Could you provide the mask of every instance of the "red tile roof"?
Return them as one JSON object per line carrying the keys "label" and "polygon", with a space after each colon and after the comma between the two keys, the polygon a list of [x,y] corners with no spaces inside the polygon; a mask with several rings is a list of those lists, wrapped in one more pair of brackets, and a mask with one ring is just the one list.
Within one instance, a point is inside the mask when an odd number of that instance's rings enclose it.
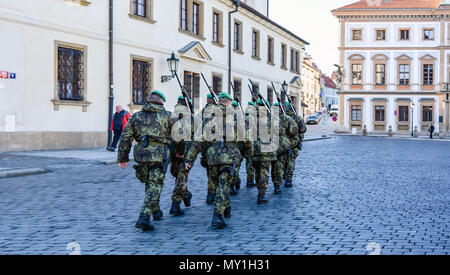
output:
{"label": "red tile roof", "polygon": [[362,0],[352,4],[341,7],[335,10],[337,11],[344,10],[358,10],[389,9],[434,9],[439,8],[440,4],[441,4],[441,0],[392,0],[388,1],[384,0]]}
{"label": "red tile roof", "polygon": [[329,88],[333,89],[337,89],[337,86],[331,78],[325,75],[323,76],[324,80],[324,85]]}

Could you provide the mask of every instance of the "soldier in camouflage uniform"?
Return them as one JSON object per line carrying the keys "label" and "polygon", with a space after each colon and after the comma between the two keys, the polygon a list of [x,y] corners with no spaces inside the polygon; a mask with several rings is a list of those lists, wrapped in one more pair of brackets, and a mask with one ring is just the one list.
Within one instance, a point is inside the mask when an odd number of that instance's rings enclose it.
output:
{"label": "soldier in camouflage uniform", "polygon": [[[239,162],[237,164],[236,169],[232,183],[230,187],[230,195],[236,195],[240,189],[240,186],[241,182],[239,172],[240,174],[240,169],[244,154],[243,151],[242,146],[238,146],[241,153],[241,158]],[[239,130],[238,126],[238,122],[243,121],[243,119],[242,115],[240,111],[239,105],[237,101],[232,101],[232,106],[234,110],[234,116],[236,124],[235,130],[237,131]]]}
{"label": "soldier in camouflage uniform", "polygon": [[[261,146],[270,146],[270,143],[264,143],[261,139],[263,129],[259,129],[259,122],[258,123],[258,127],[257,140],[253,143],[254,149],[253,155],[251,159],[253,168],[255,173],[256,185],[258,189],[258,195],[257,204],[264,204],[268,202],[265,196],[268,187],[270,167],[272,162],[276,161],[277,155],[277,148],[273,148],[272,150],[267,150],[263,151]],[[257,104],[258,104],[256,113],[258,121],[262,121],[261,123],[266,123],[269,132],[271,128],[271,115],[266,109],[262,101],[258,99]]]}
{"label": "soldier in camouflage uniform", "polygon": [[[173,216],[179,216],[184,215],[185,212],[180,207],[182,200],[187,208],[191,206],[192,193],[188,191],[187,183],[189,171],[184,168],[184,156],[188,147],[191,143],[191,139],[186,135],[185,138],[177,142],[173,142],[170,152],[171,154],[171,160],[170,169],[172,176],[176,179],[172,197],[172,205],[169,213]],[[189,118],[191,114],[187,105],[184,97],[180,96],[172,114],[172,122],[175,126],[175,129],[182,138],[185,134],[189,135],[191,133],[185,133],[189,128],[189,123],[192,128],[192,124]]]}
{"label": "soldier in camouflage uniform", "polygon": [[153,226],[150,220],[152,214],[155,220],[160,219],[163,215],[159,205],[160,196],[163,186],[169,160],[168,149],[172,141],[171,136],[172,122],[171,117],[171,113],[164,109],[165,96],[160,91],[153,91],[147,104],[143,107],[142,111],[136,113],[131,117],[124,130],[119,144],[118,157],[119,166],[123,169],[128,168],[129,154],[133,141],[139,142],[134,146],[134,158],[137,163],[134,167],[136,171],[136,176],[141,182],[145,183],[145,199],[136,227],[146,231],[152,230]]}
{"label": "soldier in camouflage uniform", "polygon": [[277,160],[272,162],[271,175],[272,181],[274,185],[274,193],[277,195],[281,193],[281,187],[288,158],[289,156],[288,152],[292,150],[294,145],[296,147],[299,141],[297,137],[298,135],[298,127],[296,123],[289,115],[283,114],[280,108],[278,103],[275,103],[273,109],[273,110],[278,109],[279,115],[279,144],[277,154]]}
{"label": "soldier in camouflage uniform", "polygon": [[[215,186],[213,180],[211,180],[210,169],[210,168],[207,162],[206,154],[206,150],[209,146],[203,146],[204,150],[201,151],[201,165],[206,168],[207,175],[208,179],[208,185],[206,203],[209,204],[213,204],[215,200],[216,191]],[[217,105],[216,105],[212,95],[208,93],[207,98],[207,102],[206,106],[202,109],[202,121],[208,119],[210,119],[212,115],[213,116],[215,109]]]}
{"label": "soldier in camouflage uniform", "polygon": [[290,150],[288,156],[284,176],[285,183],[285,187],[289,188],[293,187],[292,181],[295,169],[296,160],[302,147],[303,138],[307,130],[306,125],[303,118],[295,114],[289,102],[286,102],[286,110],[287,114],[293,118],[296,123],[298,127],[298,133],[296,134],[298,142],[294,145],[292,150]]}
{"label": "soldier in camouflage uniform", "polygon": [[[252,164],[251,158],[246,156],[245,158],[246,162],[246,167],[247,181],[246,185],[249,189],[250,188],[256,187],[255,180],[255,173]],[[256,106],[254,102],[248,102],[248,106],[245,112],[246,121],[248,121],[248,116],[256,113]],[[246,129],[248,129],[248,125],[246,125]]]}
{"label": "soldier in camouflage uniform", "polygon": [[[229,195],[230,185],[232,181],[236,167],[235,166],[241,157],[238,147],[239,143],[237,134],[235,131],[235,124],[234,115],[229,115],[234,113],[231,106],[233,98],[227,93],[220,93],[219,98],[219,107],[222,114],[220,117],[215,116],[207,119],[204,122],[205,125],[222,125],[223,129],[221,131],[215,126],[211,128],[211,133],[216,138],[210,139],[202,134],[202,140],[196,139],[186,156],[186,168],[192,167],[194,161],[199,152],[205,149],[201,147],[207,147],[206,152],[207,161],[210,168],[210,177],[216,187],[215,205],[214,214],[212,221],[212,226],[220,229],[227,226],[223,218],[231,218],[231,209]],[[217,123],[220,118],[223,123]],[[216,136],[218,132],[221,136]],[[207,142],[203,141],[211,140]]]}

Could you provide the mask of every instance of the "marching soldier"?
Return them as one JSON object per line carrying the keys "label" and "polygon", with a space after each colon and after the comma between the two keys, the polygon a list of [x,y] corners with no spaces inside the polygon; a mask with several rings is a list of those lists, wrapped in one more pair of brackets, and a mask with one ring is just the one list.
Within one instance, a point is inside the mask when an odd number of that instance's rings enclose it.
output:
{"label": "marching soldier", "polygon": [[[270,167],[272,162],[276,160],[277,154],[277,148],[270,148],[274,146],[272,146],[271,142],[266,142],[262,139],[263,135],[269,136],[272,135],[268,132],[264,133],[263,130],[265,129],[260,129],[260,124],[266,124],[267,128],[270,132],[271,124],[271,118],[270,113],[266,109],[264,104],[260,98],[257,102],[258,105],[256,113],[258,122],[257,126],[257,140],[253,143],[254,147],[254,153],[251,159],[253,168],[255,173],[256,184],[258,191],[258,195],[257,204],[264,204],[268,202],[265,196],[268,186]],[[270,105],[266,102],[268,106]],[[263,151],[263,147],[265,148]]]}
{"label": "marching soldier", "polygon": [[[216,192],[214,184],[210,177],[210,168],[207,162],[206,151],[206,149],[202,150],[201,153],[201,165],[206,168],[207,175],[208,179],[208,185],[206,203],[209,204],[213,204],[215,200],[215,196]],[[217,105],[216,105],[213,97],[210,93],[207,96],[207,103],[205,107],[203,108],[202,113],[202,122],[206,119],[210,119],[214,114],[215,109]],[[207,148],[209,146],[204,146],[204,148]]]}
{"label": "marching soldier", "polygon": [[293,187],[292,181],[295,169],[296,160],[302,147],[302,143],[304,138],[304,134],[305,134],[307,130],[306,125],[303,118],[297,114],[296,116],[289,102],[286,102],[286,110],[287,114],[293,118],[296,123],[298,127],[297,139],[298,143],[293,146],[292,150],[289,151],[284,176],[285,183],[285,187],[289,188]]}
{"label": "marching soldier", "polygon": [[[210,171],[210,177],[216,188],[214,215],[212,221],[212,226],[221,229],[227,226],[223,218],[231,218],[231,209],[229,196],[230,194],[230,186],[233,179],[236,168],[236,163],[240,160],[241,156],[238,147],[239,144],[235,130],[235,125],[234,116],[230,115],[234,113],[231,106],[233,99],[228,93],[222,92],[219,96],[219,107],[222,114],[205,120],[204,124],[223,125],[222,132],[214,126],[211,130],[211,134],[215,137],[211,142],[203,142],[209,139],[203,135],[203,140],[200,141],[196,139],[186,156],[186,168],[190,170],[198,153],[203,149],[202,147],[208,146],[206,150],[206,156]],[[222,120],[222,123],[218,123],[218,120]],[[216,136],[218,132],[221,136]]]}
{"label": "marching soldier", "polygon": [[[239,162],[237,164],[235,173],[234,178],[231,185],[230,191],[230,195],[236,195],[240,189],[241,182],[239,172],[240,174],[240,169],[244,154],[243,149],[243,148],[240,144],[239,149],[241,153],[241,158]],[[233,101],[232,104],[234,111],[235,126],[235,130],[236,132],[242,129],[239,124],[242,122],[244,124],[241,126],[245,127],[244,120],[240,111],[239,105],[237,101]]]}
{"label": "marching soldier", "polygon": [[[246,162],[246,166],[247,182],[246,184],[247,188],[251,188],[256,187],[255,180],[254,182],[255,176],[254,170],[253,168],[251,158],[246,156],[245,158]],[[249,103],[248,101],[248,106],[245,112],[246,122],[250,121],[248,119],[249,115],[254,115],[256,118],[256,107],[255,103],[250,101]],[[249,127],[248,123],[247,122],[246,127],[247,131]]]}
{"label": "marching soldier", "polygon": [[181,140],[173,143],[170,150],[171,158],[170,170],[173,177],[175,177],[175,184],[172,196],[172,205],[170,211],[170,215],[175,216],[180,216],[185,214],[184,210],[180,209],[182,200],[187,208],[191,206],[192,193],[188,191],[187,183],[189,171],[184,168],[184,155],[191,143],[190,135],[192,131],[192,122],[189,118],[191,114],[185,100],[184,96],[180,96],[177,103],[174,108],[174,111],[172,115],[172,122],[175,126],[175,128]]}
{"label": "marching soldier", "polygon": [[167,98],[160,92],[155,90],[151,94],[147,104],[143,108],[140,112],[135,113],[128,122],[124,130],[119,144],[118,155],[119,166],[125,170],[128,166],[130,149],[134,140],[138,142],[134,148],[134,157],[137,164],[133,167],[136,171],[136,176],[141,182],[145,183],[145,199],[136,227],[146,231],[153,230],[154,228],[150,220],[152,214],[155,221],[159,219],[163,216],[159,203],[165,177],[169,160],[168,151],[172,141],[171,136],[172,123],[171,114],[163,108]]}
{"label": "marching soldier", "polygon": [[272,161],[271,175],[272,181],[274,185],[274,193],[277,195],[281,193],[281,187],[289,154],[288,152],[292,150],[295,145],[296,147],[299,141],[298,136],[298,127],[295,121],[289,116],[282,113],[279,106],[279,103],[274,103],[274,110],[278,107],[279,115],[279,144],[278,148],[276,161]]}

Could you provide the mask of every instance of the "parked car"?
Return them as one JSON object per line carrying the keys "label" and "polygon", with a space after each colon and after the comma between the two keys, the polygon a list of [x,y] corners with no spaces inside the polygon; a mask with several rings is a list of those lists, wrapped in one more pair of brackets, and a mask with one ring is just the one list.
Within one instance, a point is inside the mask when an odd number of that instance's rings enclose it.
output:
{"label": "parked car", "polygon": [[320,122],[320,116],[314,115],[310,115],[307,120],[306,124],[310,125],[313,124],[319,124]]}

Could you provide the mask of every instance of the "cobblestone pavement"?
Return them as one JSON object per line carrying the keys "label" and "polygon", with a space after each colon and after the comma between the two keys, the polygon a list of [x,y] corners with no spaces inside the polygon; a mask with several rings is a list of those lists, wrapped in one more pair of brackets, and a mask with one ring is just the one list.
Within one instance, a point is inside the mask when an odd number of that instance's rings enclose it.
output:
{"label": "cobblestone pavement", "polygon": [[[106,166],[97,162],[0,154],[0,167],[38,167],[50,170],[47,174],[0,180],[0,254],[69,254],[68,243],[75,242],[80,245],[81,254],[366,254],[374,251],[383,254],[450,254],[450,144],[446,142],[398,140],[382,138],[336,137],[332,139],[305,143],[301,158],[298,160],[294,188],[276,196],[272,194],[273,186],[269,188],[269,204],[261,206],[256,204],[257,189],[243,189],[238,196],[232,197],[233,217],[228,221],[229,227],[221,231],[210,228],[213,207],[205,205],[206,187],[206,174],[197,163],[191,175],[189,185],[194,194],[193,204],[184,217],[174,218],[168,215],[174,179],[167,177],[162,198],[163,219],[155,223],[156,231],[144,233],[134,227],[144,195],[144,186],[135,179],[132,170],[122,171],[115,165]],[[241,169],[241,178],[245,180],[245,169]]]}

